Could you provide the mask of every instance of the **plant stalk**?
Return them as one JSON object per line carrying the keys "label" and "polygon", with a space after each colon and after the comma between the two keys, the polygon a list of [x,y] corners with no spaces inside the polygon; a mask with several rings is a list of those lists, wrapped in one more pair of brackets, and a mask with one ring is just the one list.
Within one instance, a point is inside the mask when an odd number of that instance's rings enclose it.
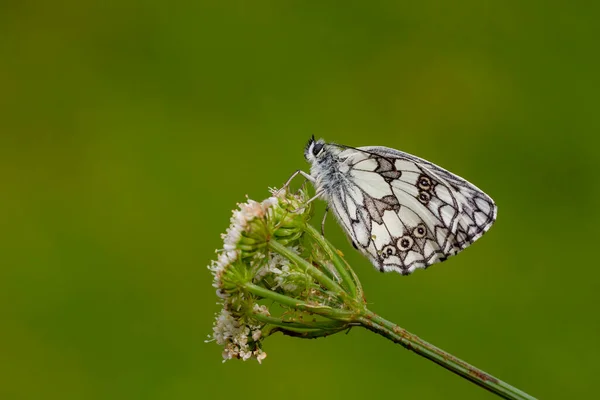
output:
{"label": "plant stalk", "polygon": [[496,394],[504,399],[535,400],[535,398],[524,392],[494,377],[471,365],[438,348],[403,329],[389,321],[366,309],[358,319],[362,326],[389,339],[398,344],[424,357],[453,372],[487,390]]}
{"label": "plant stalk", "polygon": [[312,313],[326,317],[334,320],[352,322],[356,317],[357,312],[342,310],[322,305],[315,305],[277,293],[273,291],[251,283],[246,283],[243,287],[249,292],[257,296],[271,300],[285,306],[310,313]]}
{"label": "plant stalk", "polygon": [[283,245],[272,239],[268,244],[271,249],[302,267],[306,272],[330,291],[343,298],[347,297],[346,293],[337,283],[332,280],[324,273],[315,267],[307,261]]}
{"label": "plant stalk", "polygon": [[327,254],[331,260],[342,281],[341,283],[352,298],[361,298],[363,294],[358,279],[354,274],[353,270],[347,265],[337,253],[335,248],[313,227],[309,223],[306,226],[306,231],[319,245]]}

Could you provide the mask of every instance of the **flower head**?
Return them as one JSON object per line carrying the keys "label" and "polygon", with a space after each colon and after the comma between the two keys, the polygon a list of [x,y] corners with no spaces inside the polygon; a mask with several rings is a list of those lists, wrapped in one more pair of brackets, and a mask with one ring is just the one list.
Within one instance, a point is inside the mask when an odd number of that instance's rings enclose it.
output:
{"label": "flower head", "polygon": [[[331,259],[327,254],[334,254],[317,248],[316,242],[306,235],[311,211],[304,190],[293,194],[284,190],[278,192],[272,191],[273,196],[261,202],[250,200],[234,209],[227,232],[222,235],[223,248],[217,251],[218,257],[209,266],[214,278],[213,284],[221,301],[222,309],[216,316],[212,337],[215,342],[223,347],[223,359],[239,358],[245,360],[254,358],[261,362],[267,355],[262,349],[262,341],[271,334],[279,331],[293,336],[310,337],[324,336],[347,328],[347,322],[327,320],[333,313],[338,320],[348,312],[347,297]],[[277,315],[272,315],[266,305],[259,303],[264,299],[269,300],[269,304],[278,304]]]}
{"label": "flower head", "polygon": [[233,211],[229,226],[225,233],[221,235],[223,242],[223,250],[217,250],[218,258],[208,266],[214,277],[213,287],[217,288],[219,297],[226,297],[228,293],[235,291],[239,284],[253,279],[253,275],[264,266],[264,261],[269,253],[267,246],[270,240],[277,240],[288,245],[299,247],[299,240],[302,235],[308,209],[296,214],[292,208],[298,208],[302,201],[300,195],[270,197],[260,203],[250,199],[245,203],[238,204],[239,209]]}
{"label": "flower head", "polygon": [[[213,337],[217,344],[224,346],[223,355],[224,361],[233,358],[242,358],[244,361],[250,358],[255,358],[260,362],[267,356],[260,346],[261,330],[261,324],[250,320],[245,320],[233,314],[224,307],[216,318],[213,329]],[[258,312],[266,312],[268,316],[268,311],[264,310],[258,310]]]}

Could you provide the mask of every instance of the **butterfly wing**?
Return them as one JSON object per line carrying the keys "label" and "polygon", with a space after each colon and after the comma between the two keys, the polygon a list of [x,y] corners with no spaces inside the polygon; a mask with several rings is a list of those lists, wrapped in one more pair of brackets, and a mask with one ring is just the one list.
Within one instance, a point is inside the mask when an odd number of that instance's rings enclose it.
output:
{"label": "butterfly wing", "polygon": [[339,155],[345,160],[342,172],[346,178],[343,185],[339,185],[335,192],[329,194],[331,207],[356,247],[369,257],[373,264],[382,271],[394,271],[408,275],[418,268],[424,268],[458,253],[483,235],[491,226],[496,218],[497,208],[493,200],[482,191],[467,181],[428,161],[397,150],[384,147],[364,147],[356,149],[347,149]]}

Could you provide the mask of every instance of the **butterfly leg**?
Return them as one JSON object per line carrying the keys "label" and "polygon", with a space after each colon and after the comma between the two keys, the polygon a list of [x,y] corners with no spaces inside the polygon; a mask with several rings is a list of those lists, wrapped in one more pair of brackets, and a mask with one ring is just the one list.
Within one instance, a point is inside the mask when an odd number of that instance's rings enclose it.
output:
{"label": "butterfly leg", "polygon": [[275,196],[279,195],[281,191],[285,190],[290,184],[291,182],[296,176],[301,175],[308,180],[314,183],[315,182],[315,178],[314,178],[309,174],[301,170],[296,170],[290,177],[280,189],[274,194]]}
{"label": "butterfly leg", "polygon": [[323,192],[317,192],[317,194],[305,202],[303,206],[291,211],[292,212],[297,212],[304,209],[308,205],[313,201],[320,197],[322,193]]}
{"label": "butterfly leg", "polygon": [[327,215],[329,210],[329,206],[328,205],[325,209],[324,214],[322,219],[321,228],[321,232],[322,236],[325,236],[325,231],[324,233],[325,228],[325,224]]}

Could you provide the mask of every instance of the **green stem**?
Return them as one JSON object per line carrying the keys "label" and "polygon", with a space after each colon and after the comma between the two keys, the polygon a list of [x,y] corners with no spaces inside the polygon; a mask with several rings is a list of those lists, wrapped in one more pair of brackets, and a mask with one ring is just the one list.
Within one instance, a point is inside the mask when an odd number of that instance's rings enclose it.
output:
{"label": "green stem", "polygon": [[344,290],[324,273],[315,267],[297,254],[275,240],[270,240],[268,245],[271,249],[302,267],[306,270],[306,272],[319,282],[327,289],[335,294],[342,299],[346,298]]}
{"label": "green stem", "polygon": [[347,329],[349,325],[348,322],[333,320],[307,321],[287,321],[280,318],[268,316],[257,312],[253,312],[251,317],[263,323],[276,326],[287,329],[289,328],[294,329],[300,329],[319,330],[323,331],[332,330],[338,331],[339,330]]}
{"label": "green stem", "polygon": [[335,267],[342,281],[342,285],[353,298],[362,298],[362,289],[358,280],[358,279],[351,269],[339,255],[336,250],[314,227],[307,223],[306,227],[306,231],[319,245],[328,255]]}
{"label": "green stem", "polygon": [[366,309],[358,319],[362,326],[389,339],[453,372],[490,391],[506,399],[525,399],[530,400],[535,398],[520,390],[480,370],[473,366],[426,342],[414,335]]}
{"label": "green stem", "polygon": [[243,287],[251,293],[262,298],[266,298],[281,304],[298,310],[316,314],[332,319],[340,321],[345,321],[352,322],[356,317],[356,312],[352,311],[346,311],[325,306],[319,305],[312,305],[303,301],[286,296],[251,283],[245,283]]}

